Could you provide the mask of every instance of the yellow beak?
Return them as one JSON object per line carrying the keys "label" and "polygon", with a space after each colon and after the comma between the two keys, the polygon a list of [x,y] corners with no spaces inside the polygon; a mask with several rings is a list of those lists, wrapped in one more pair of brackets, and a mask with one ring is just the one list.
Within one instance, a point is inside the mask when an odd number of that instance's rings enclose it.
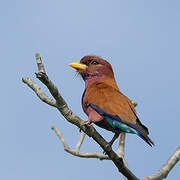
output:
{"label": "yellow beak", "polygon": [[73,62],[68,65],[78,70],[83,70],[87,69],[88,66],[79,62]]}

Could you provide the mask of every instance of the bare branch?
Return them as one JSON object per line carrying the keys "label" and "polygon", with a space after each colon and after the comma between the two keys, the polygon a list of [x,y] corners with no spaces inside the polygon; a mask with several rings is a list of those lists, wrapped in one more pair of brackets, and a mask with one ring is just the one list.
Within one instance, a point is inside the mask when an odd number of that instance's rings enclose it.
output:
{"label": "bare branch", "polygon": [[45,70],[44,65],[43,64],[39,53],[36,53],[35,55],[38,68],[38,71],[41,72],[46,73]]}
{"label": "bare branch", "polygon": [[82,131],[80,135],[80,137],[76,145],[75,150],[78,151],[79,151],[82,144],[84,140],[86,134]]}
{"label": "bare branch", "polygon": [[123,158],[124,162],[126,166],[127,168],[128,166],[128,165],[126,161],[125,160],[124,155],[125,141],[126,134],[125,133],[121,133],[120,136],[119,145],[117,150],[117,154],[122,158]]}
{"label": "bare branch", "polygon": [[58,130],[55,126],[52,126],[51,129],[55,131],[55,132],[59,138],[63,145],[65,150],[69,149],[69,148],[63,137],[61,132],[59,131]]}
{"label": "bare branch", "polygon": [[117,152],[118,155],[120,155],[120,157],[124,158],[124,151],[125,137],[125,133],[121,133],[120,136],[119,144]]}
{"label": "bare branch", "polygon": [[57,108],[60,109],[66,107],[67,107],[67,105],[65,101],[60,94],[57,88],[51,81],[46,74],[47,73],[41,72],[37,72],[39,73],[35,73],[37,78],[45,85],[46,85],[46,86],[52,95],[55,99],[56,100]]}
{"label": "bare branch", "polygon": [[56,107],[56,101],[48,97],[36,83],[31,79],[27,77],[23,77],[25,78],[22,78],[22,81],[30,87],[37,95],[41,100],[47,104],[51,105],[52,106]]}
{"label": "bare branch", "polygon": [[[89,158],[94,158],[102,160],[109,160],[109,157],[108,156],[101,153],[95,152],[89,152],[87,153],[83,152],[79,152],[79,145],[77,149],[77,144],[75,149],[70,149],[66,142],[65,141],[63,137],[61,132],[54,126],[52,126],[52,131],[53,129],[59,138],[64,147],[64,150],[69,153],[73,155],[78,157]],[[85,133],[81,133],[80,138],[79,140],[82,141],[83,137],[84,139]],[[78,144],[80,144],[80,143],[78,140]]]}
{"label": "bare branch", "polygon": [[174,152],[163,166],[159,169],[157,173],[151,176],[147,176],[142,179],[145,180],[161,180],[167,178],[168,175],[171,170],[176,164],[180,159],[180,147],[178,148],[177,148],[175,152]]}
{"label": "bare branch", "polygon": [[[86,134],[83,132],[81,132],[80,137],[75,148],[76,149],[70,149],[63,137],[61,132],[54,126],[52,126],[52,130],[54,130],[56,134],[59,138],[64,147],[65,151],[71,154],[79,157],[90,158],[96,158],[102,160],[110,160],[110,158],[106,155],[102,153],[94,152],[89,152],[87,153],[83,152],[79,152],[80,148],[81,144],[82,145],[84,138]],[[124,155],[122,155],[122,153],[115,152],[119,155],[119,156],[123,158],[124,162],[126,165],[127,167],[127,164],[124,159]],[[122,138],[126,137],[124,136],[123,135],[120,141],[122,142]]]}
{"label": "bare branch", "polygon": [[[63,98],[60,94],[58,90],[54,84],[53,84],[44,71],[45,71],[45,69],[41,67],[44,67],[42,63],[41,58],[38,57],[38,66],[41,71],[37,73],[36,72],[36,77],[47,87],[54,98],[55,98],[56,102],[56,106],[57,108],[65,118],[68,121],[73,124],[74,124],[86,133],[88,136],[93,138],[102,148],[113,162],[120,172],[129,179],[131,180],[135,180],[139,179],[124,165],[123,159],[118,156],[112,149],[102,136],[97,132],[95,128],[91,125],[86,124],[82,119],[77,116],[68,108],[67,104]],[[29,82],[25,83],[29,86],[31,86],[27,83]]]}

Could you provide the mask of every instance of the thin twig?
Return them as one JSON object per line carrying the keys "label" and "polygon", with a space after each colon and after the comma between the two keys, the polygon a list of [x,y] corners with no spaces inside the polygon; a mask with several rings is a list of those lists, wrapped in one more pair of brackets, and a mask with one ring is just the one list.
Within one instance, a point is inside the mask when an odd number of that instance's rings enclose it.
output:
{"label": "thin twig", "polygon": [[[109,160],[109,157],[108,156],[101,153],[95,152],[87,152],[89,153],[83,152],[79,152],[79,149],[75,148],[76,149],[70,149],[63,137],[61,132],[54,126],[52,126],[52,130],[54,130],[56,134],[59,138],[64,147],[64,150],[69,153],[73,155],[78,157],[89,158],[94,158],[102,160]],[[84,138],[84,134],[82,133],[81,132],[80,138],[81,140],[80,141]]]}
{"label": "thin twig", "polygon": [[35,54],[36,60],[36,62],[38,67],[38,71],[41,72],[46,73],[45,70],[44,65],[43,64],[39,53],[37,53]]}
{"label": "thin twig", "polygon": [[76,151],[79,151],[82,144],[84,140],[86,134],[82,131],[81,133],[78,141],[75,148]]}
{"label": "thin twig", "polygon": [[120,155],[120,157],[124,158],[124,151],[125,137],[125,133],[121,133],[120,136],[119,144],[117,152],[118,155]]}
{"label": "thin twig", "polygon": [[176,164],[180,159],[180,147],[176,149],[176,150],[170,157],[167,161],[157,172],[157,173],[151,176],[147,176],[142,179],[145,180],[161,180],[167,178],[167,177],[169,173]]}
{"label": "thin twig", "polygon": [[125,154],[124,156],[125,152],[124,150],[125,146],[125,140],[126,134],[125,133],[121,133],[120,135],[119,146],[118,144],[117,154],[121,157],[122,157],[124,162],[127,168],[128,166],[128,165],[126,161],[125,160],[125,156],[124,158]]}
{"label": "thin twig", "polygon": [[[65,148],[66,152],[71,153],[71,154],[79,157],[90,158],[96,158],[102,160],[110,160],[108,156],[102,153],[92,152],[87,152],[89,153],[83,152],[79,152],[80,148],[80,144],[81,146],[83,142],[83,140],[86,134],[83,132],[81,132],[80,137],[75,148],[76,149],[70,149],[63,137],[62,133],[54,126],[52,126],[52,130],[54,130],[56,134],[59,138],[64,147],[64,150]],[[122,153],[115,152],[121,157]],[[124,156],[122,157],[125,164],[126,164],[125,159],[124,161]]]}
{"label": "thin twig", "polygon": [[51,129],[54,130],[59,138],[63,145],[65,150],[68,150],[69,148],[63,137],[61,132],[59,131],[58,130],[55,126],[52,126]]}
{"label": "thin twig", "polygon": [[30,87],[37,95],[42,101],[49,105],[56,107],[56,102],[55,100],[48,97],[42,90],[32,79],[27,77],[23,77],[22,80],[22,81]]}

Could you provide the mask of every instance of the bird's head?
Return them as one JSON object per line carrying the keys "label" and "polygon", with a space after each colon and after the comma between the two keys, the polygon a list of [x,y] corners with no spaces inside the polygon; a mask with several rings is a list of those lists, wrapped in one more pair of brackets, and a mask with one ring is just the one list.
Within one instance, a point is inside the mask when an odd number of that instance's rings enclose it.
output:
{"label": "bird's head", "polygon": [[72,67],[75,68],[80,75],[81,75],[84,80],[86,84],[86,86],[92,83],[92,82],[99,81],[103,80],[103,81],[111,79],[115,80],[114,79],[114,75],[112,67],[110,63],[109,63],[105,60],[97,56],[85,56],[79,61],[81,62],[75,62],[68,64]]}

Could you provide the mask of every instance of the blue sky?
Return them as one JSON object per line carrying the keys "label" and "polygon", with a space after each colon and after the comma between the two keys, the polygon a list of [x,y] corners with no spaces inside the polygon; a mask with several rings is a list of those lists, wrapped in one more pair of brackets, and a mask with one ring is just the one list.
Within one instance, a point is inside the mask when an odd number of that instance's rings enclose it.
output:
{"label": "blue sky", "polygon": [[[49,1],[37,0],[28,1],[24,0],[1,1],[0,12],[1,27],[0,32],[1,39],[0,43],[1,65],[0,75],[1,79],[1,115],[0,138],[1,146],[0,179],[29,180],[70,179],[120,179],[121,175],[110,161],[101,161],[94,159],[83,159],[67,154],[63,149],[55,133],[50,128],[54,124],[63,134],[70,147],[74,147],[78,138],[79,132],[78,128],[66,122],[57,110],[41,102],[29,88],[20,81],[23,76],[32,77],[49,94],[45,87],[35,79],[34,73],[37,69],[34,56],[36,52],[40,53],[45,64],[48,75],[55,83],[71,109],[83,119],[87,119],[81,108],[81,98],[84,88],[84,84],[81,78],[75,76],[75,71],[67,65],[73,61],[78,61],[84,56],[90,54],[98,55],[106,59],[112,64],[118,85],[124,94],[138,102],[137,111],[143,123],[149,128],[150,136],[157,146],[151,148],[135,135],[127,135],[126,148],[126,158],[130,168],[139,178],[155,173],[164,163],[179,145],[180,135],[179,131],[180,123],[179,116],[180,98],[179,94],[180,90],[179,78],[180,74],[180,55],[179,51],[180,43],[180,10],[180,2],[176,0],[142,1],[116,0],[112,1],[104,0],[95,1],[79,0],[74,1],[56,0]],[[86,137],[82,150],[87,152],[96,151],[102,152],[99,146],[91,139]],[[168,179],[177,180],[180,176],[178,164],[169,175]],[[96,127],[99,132],[108,140],[112,138],[112,133]],[[114,148],[118,145],[116,141]]]}

